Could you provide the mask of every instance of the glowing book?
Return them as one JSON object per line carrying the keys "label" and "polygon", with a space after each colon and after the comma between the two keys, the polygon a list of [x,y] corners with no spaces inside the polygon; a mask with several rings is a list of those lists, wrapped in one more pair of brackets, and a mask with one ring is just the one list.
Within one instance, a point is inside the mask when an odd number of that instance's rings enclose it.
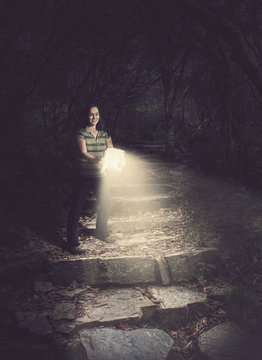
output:
{"label": "glowing book", "polygon": [[103,172],[107,169],[119,171],[121,171],[123,167],[125,164],[125,151],[123,150],[112,148],[107,148],[104,155],[103,160],[102,172]]}

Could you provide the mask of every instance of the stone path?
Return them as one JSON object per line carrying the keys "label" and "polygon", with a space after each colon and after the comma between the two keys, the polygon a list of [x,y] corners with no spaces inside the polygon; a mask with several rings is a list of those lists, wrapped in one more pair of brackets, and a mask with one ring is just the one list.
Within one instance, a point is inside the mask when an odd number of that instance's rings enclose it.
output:
{"label": "stone path", "polygon": [[[176,205],[181,196],[181,180],[188,171],[185,166],[174,163],[164,163],[153,155],[135,156],[128,153],[126,166],[122,173],[110,173],[113,202],[112,213],[109,226],[116,243],[111,244],[103,243],[92,236],[95,222],[94,218],[86,217],[81,218],[81,241],[86,250],[84,255],[74,256],[62,251],[57,251],[50,254],[47,264],[41,269],[38,281],[34,282],[35,290],[40,298],[53,298],[53,308],[39,308],[38,312],[20,311],[15,316],[20,327],[35,335],[48,336],[53,335],[58,346],[64,349],[62,358],[67,360],[92,359],[100,360],[121,359],[171,359],[173,341],[167,332],[176,330],[202,315],[206,315],[208,310],[206,296],[194,290],[180,286],[181,283],[189,283],[200,278],[215,276],[224,269],[218,250],[212,246],[204,248],[189,238],[185,238],[181,241],[180,231],[185,225],[182,213]],[[197,354],[203,358],[206,356],[204,336],[199,343]]]}
{"label": "stone path", "polygon": [[[205,314],[207,310],[205,295],[179,286],[180,282],[195,280],[203,274],[203,268],[208,269],[209,277],[220,271],[222,263],[218,251],[214,248],[203,248],[190,242],[181,244],[177,229],[184,221],[176,206],[176,200],[181,196],[178,185],[186,170],[184,166],[172,163],[163,163],[156,157],[149,156],[140,157],[128,154],[126,167],[121,174],[111,173],[110,178],[113,203],[109,227],[115,240],[113,244],[102,243],[91,236],[95,225],[95,220],[89,217],[81,219],[82,231],[82,243],[86,250],[86,254],[79,256],[72,256],[65,252],[50,258],[47,269],[51,282],[55,287],[68,286],[75,282],[79,288],[59,294],[64,298],[48,316],[57,332],[67,336],[70,345],[67,355],[70,360],[77,359],[83,352],[89,359],[166,359],[172,347],[172,340],[168,334],[159,329],[178,329],[201,313]],[[98,293],[91,290],[98,286]],[[101,291],[101,286],[108,286]],[[120,328],[125,324],[125,329]],[[134,326],[140,329],[134,330]]]}
{"label": "stone path", "polygon": [[82,244],[86,251],[86,255],[73,257],[67,253],[54,254],[54,259],[49,262],[49,271],[53,282],[65,285],[75,280],[79,283],[85,283],[94,285],[109,284],[129,285],[139,283],[168,285],[174,282],[196,279],[203,274],[203,269],[206,263],[209,275],[218,271],[221,265],[219,255],[216,249],[206,248],[201,247],[189,238],[181,240],[181,228],[186,226],[181,210],[176,205],[177,199],[181,197],[181,180],[187,170],[185,166],[173,163],[164,163],[156,157],[127,155],[127,163],[122,173],[110,173],[113,203],[109,226],[115,243],[111,244],[104,243],[88,235],[95,228],[95,219],[81,219],[82,229]]}

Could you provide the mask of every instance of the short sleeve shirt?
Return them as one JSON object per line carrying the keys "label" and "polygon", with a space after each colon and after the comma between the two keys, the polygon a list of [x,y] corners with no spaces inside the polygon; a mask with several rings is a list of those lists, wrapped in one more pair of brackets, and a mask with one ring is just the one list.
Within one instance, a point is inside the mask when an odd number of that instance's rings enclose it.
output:
{"label": "short sleeve shirt", "polygon": [[[86,145],[86,149],[88,153],[94,156],[99,157],[103,157],[104,154],[107,147],[107,140],[109,137],[108,133],[104,131],[98,131],[96,138],[90,131],[88,127],[85,128],[77,131],[76,135],[76,139],[79,138],[84,139]],[[102,177],[103,175],[101,171],[101,167],[99,163],[96,163],[91,160],[81,157],[81,154],[77,153],[76,156],[76,170],[77,174],[86,177],[91,178]]]}

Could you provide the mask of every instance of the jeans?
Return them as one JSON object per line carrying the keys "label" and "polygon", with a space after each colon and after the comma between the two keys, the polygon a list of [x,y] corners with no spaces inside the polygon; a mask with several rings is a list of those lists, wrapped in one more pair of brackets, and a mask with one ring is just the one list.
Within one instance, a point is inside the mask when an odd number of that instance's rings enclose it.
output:
{"label": "jeans", "polygon": [[111,206],[111,199],[109,187],[106,178],[93,178],[75,177],[73,180],[73,186],[71,207],[70,208],[67,221],[67,243],[69,247],[74,247],[79,245],[78,231],[78,224],[81,212],[83,209],[87,197],[90,192],[93,192],[96,197],[98,201],[98,208],[96,224],[96,231],[105,236],[109,235],[108,227],[107,223],[110,212]]}

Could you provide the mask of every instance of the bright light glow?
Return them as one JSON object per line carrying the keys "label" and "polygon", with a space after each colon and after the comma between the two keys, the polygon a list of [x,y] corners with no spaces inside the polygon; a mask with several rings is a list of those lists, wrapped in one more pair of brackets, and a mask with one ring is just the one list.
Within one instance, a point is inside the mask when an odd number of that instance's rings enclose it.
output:
{"label": "bright light glow", "polygon": [[103,172],[107,169],[119,171],[122,171],[122,169],[125,164],[125,151],[123,150],[112,148],[107,148],[105,152],[105,154],[103,160],[102,172]]}

